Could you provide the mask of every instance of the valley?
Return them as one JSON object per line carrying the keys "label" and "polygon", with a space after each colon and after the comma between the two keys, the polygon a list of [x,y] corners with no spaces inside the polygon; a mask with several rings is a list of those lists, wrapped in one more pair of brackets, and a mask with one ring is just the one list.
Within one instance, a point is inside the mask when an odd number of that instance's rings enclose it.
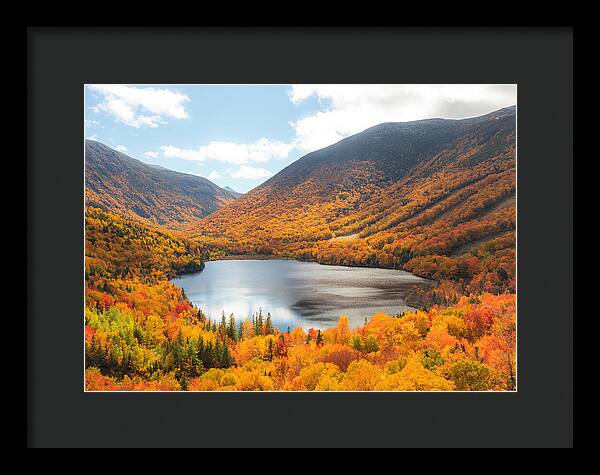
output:
{"label": "valley", "polygon": [[480,117],[458,120],[434,119],[402,123],[383,123],[304,156],[243,196],[206,179],[149,166],[97,142],[86,141],[86,390],[514,390],[516,386],[516,152],[515,107],[509,107]]}
{"label": "valley", "polygon": [[[306,155],[254,190],[185,229],[189,237],[217,255],[263,254],[332,264],[406,269],[424,277],[446,281],[460,292],[481,291],[514,291],[514,233],[516,225],[515,178],[515,107],[477,118],[457,121],[419,121],[408,124],[381,124],[319,151]],[[470,254],[461,253],[460,249],[470,250]],[[430,303],[442,303],[437,297]]]}

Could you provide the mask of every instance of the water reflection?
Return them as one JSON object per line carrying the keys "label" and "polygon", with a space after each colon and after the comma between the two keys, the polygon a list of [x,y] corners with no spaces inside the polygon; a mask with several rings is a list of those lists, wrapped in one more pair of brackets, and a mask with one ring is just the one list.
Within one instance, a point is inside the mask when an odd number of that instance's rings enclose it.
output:
{"label": "water reflection", "polygon": [[362,325],[365,318],[377,312],[397,314],[409,308],[401,297],[407,288],[413,285],[429,285],[429,281],[400,270],[378,269],[332,266],[289,260],[228,260],[207,262],[204,271],[176,278],[171,281],[184,289],[188,298],[210,318],[219,318],[223,311],[228,315],[233,313],[238,321],[250,317],[261,308],[264,314],[271,313],[274,325],[283,330],[300,325],[305,328],[324,328],[335,326],[340,315],[346,314],[352,326]]}

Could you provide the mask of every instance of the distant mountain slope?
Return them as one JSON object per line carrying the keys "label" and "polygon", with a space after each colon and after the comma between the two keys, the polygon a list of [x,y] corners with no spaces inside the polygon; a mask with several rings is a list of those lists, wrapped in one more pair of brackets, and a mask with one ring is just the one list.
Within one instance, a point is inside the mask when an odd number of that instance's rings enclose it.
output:
{"label": "distant mountain slope", "polygon": [[[347,185],[348,176],[358,169],[370,173],[369,182],[375,182],[380,186],[395,182],[411,174],[417,166],[458,144],[459,140],[470,136],[485,146],[479,158],[484,161],[495,148],[504,146],[493,139],[495,133],[510,126],[514,129],[515,111],[514,106],[476,118],[461,120],[432,119],[401,123],[382,123],[327,147],[308,154],[296,161],[274,176],[258,188],[263,190],[270,188],[274,190],[292,188],[308,180],[313,181],[324,189],[317,188],[320,193],[334,185],[339,188],[341,184]],[[438,167],[449,162],[453,157],[446,157],[445,162],[436,164]]]}
{"label": "distant mountain slope", "polygon": [[241,197],[243,194],[236,191],[232,188],[228,186],[225,186],[222,188],[228,191],[229,191],[237,197]]}
{"label": "distant mountain slope", "polygon": [[117,211],[133,217],[169,228],[177,228],[196,221],[238,197],[237,193],[221,188],[205,178],[177,172],[155,165],[149,165],[110,148],[102,143],[86,140],[85,145],[85,162],[86,204],[110,211]]}
{"label": "distant mountain slope", "polygon": [[[514,274],[515,182],[515,142],[516,112],[514,106],[479,117],[462,120],[434,119],[403,123],[386,123],[375,126],[330,146],[304,156],[255,189],[202,220],[195,229],[197,239],[207,244],[227,249],[231,253],[270,253],[339,264],[402,267],[432,278],[460,278],[458,265],[482,247],[498,258],[491,266],[504,265],[497,272],[501,279],[498,288],[511,287]],[[433,256],[444,256],[451,260],[438,259]]]}

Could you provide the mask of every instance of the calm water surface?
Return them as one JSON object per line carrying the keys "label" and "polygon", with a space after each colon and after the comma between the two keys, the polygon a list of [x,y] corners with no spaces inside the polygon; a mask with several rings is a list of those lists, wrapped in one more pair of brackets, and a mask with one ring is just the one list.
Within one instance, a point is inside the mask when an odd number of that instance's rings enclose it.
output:
{"label": "calm water surface", "polygon": [[340,315],[347,315],[352,326],[362,325],[365,318],[377,312],[396,314],[412,308],[407,306],[402,297],[407,289],[414,285],[427,286],[431,282],[401,270],[333,266],[290,260],[225,260],[207,262],[204,271],[175,278],[171,282],[183,288],[188,298],[210,318],[220,318],[222,311],[228,315],[233,313],[238,322],[250,316],[261,308],[264,314],[270,312],[275,326],[282,330],[299,325],[306,329],[312,327],[316,329],[335,326]]}

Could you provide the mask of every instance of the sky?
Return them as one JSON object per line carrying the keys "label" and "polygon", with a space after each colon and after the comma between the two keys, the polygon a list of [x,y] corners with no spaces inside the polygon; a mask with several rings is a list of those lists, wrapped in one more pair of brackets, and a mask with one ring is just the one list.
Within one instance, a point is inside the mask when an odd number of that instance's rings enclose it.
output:
{"label": "sky", "polygon": [[485,114],[501,108],[516,104],[517,85],[330,85],[154,85],[88,84],[85,88],[85,138],[95,140],[144,162],[207,178],[220,186],[227,186],[244,193],[259,185],[294,161],[306,154],[332,144],[346,137],[383,122],[400,122],[432,118],[461,119]]}

